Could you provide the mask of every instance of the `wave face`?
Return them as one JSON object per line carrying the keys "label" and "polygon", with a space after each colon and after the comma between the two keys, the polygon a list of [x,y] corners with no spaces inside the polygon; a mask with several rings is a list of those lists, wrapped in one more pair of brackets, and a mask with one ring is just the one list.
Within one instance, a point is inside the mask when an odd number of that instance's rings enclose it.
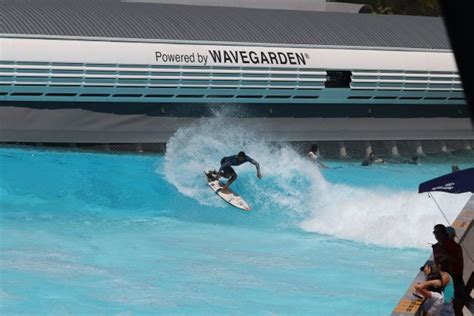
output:
{"label": "wave face", "polygon": [[[279,228],[287,228],[328,235],[354,241],[390,247],[413,247],[426,248],[433,240],[431,230],[436,223],[446,223],[433,201],[426,195],[416,194],[416,186],[420,182],[443,173],[450,166],[444,165],[434,165],[418,166],[404,165],[360,167],[358,163],[345,163],[337,169],[324,170],[324,176],[314,164],[288,144],[264,142],[257,134],[247,127],[234,125],[231,119],[218,117],[211,119],[202,119],[199,123],[181,129],[170,139],[165,156],[164,177],[182,194],[197,201],[200,205],[215,208],[217,213],[221,208],[230,208],[205,186],[203,171],[206,166],[217,168],[222,157],[232,155],[242,150],[260,163],[263,176],[262,180],[256,179],[254,165],[246,164],[235,167],[239,177],[232,187],[246,199],[254,209],[250,222],[254,225],[273,226]],[[433,195],[452,222],[469,198],[471,194],[451,195],[442,193]],[[336,183],[325,178],[336,178]],[[391,182],[400,184],[391,187]]]}

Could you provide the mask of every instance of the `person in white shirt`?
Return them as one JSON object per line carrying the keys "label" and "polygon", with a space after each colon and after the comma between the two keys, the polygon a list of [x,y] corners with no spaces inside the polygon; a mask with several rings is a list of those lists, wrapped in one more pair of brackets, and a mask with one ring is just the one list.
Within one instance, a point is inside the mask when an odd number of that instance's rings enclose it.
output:
{"label": "person in white shirt", "polygon": [[321,168],[329,168],[328,166],[324,165],[321,161],[319,152],[318,147],[315,143],[311,147],[310,151],[308,153],[308,158],[313,161]]}
{"label": "person in white shirt", "polygon": [[426,277],[426,281],[416,284],[414,287],[417,293],[422,295],[426,299],[422,305],[422,309],[424,310],[426,316],[439,316],[444,303],[444,297],[442,291],[442,275],[438,272],[432,272]]}

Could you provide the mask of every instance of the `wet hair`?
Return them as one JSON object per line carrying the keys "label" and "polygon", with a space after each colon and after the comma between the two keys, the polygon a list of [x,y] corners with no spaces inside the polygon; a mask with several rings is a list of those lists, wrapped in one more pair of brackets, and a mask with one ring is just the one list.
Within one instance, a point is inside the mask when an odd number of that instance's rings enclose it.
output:
{"label": "wet hair", "polygon": [[240,151],[237,156],[240,157],[246,157],[246,156],[245,152],[241,151]]}
{"label": "wet hair", "polygon": [[420,271],[424,271],[425,266],[426,267],[429,267],[431,270],[432,271],[435,266],[435,262],[432,260],[427,260],[424,265],[420,267]]}
{"label": "wet hair", "polygon": [[311,152],[317,152],[318,150],[318,145],[316,144],[312,144],[311,147]]}
{"label": "wet hair", "polygon": [[414,161],[417,161],[418,159],[418,157],[416,156],[412,156],[412,158],[410,158]]}
{"label": "wet hair", "polygon": [[447,237],[448,235],[448,233],[446,227],[442,224],[439,224],[435,225],[433,229],[434,231],[438,231],[443,234],[443,235]]}

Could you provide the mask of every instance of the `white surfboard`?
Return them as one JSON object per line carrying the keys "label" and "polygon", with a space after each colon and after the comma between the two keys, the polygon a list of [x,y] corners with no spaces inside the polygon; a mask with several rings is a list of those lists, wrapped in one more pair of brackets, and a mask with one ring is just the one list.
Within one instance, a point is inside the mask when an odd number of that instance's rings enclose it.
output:
{"label": "white surfboard", "polygon": [[216,174],[215,170],[209,169],[204,171],[209,187],[219,196],[225,201],[235,207],[241,209],[245,211],[250,211],[251,209],[244,199],[243,200],[240,196],[230,189],[228,188],[226,192],[222,192],[223,183],[216,179],[215,174]]}

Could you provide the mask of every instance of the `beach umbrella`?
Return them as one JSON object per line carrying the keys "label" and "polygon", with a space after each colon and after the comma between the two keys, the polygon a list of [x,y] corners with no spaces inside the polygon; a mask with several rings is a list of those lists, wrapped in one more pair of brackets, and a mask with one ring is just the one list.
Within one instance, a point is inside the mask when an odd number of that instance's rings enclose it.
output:
{"label": "beach umbrella", "polygon": [[469,168],[467,169],[461,170],[450,173],[427,181],[420,184],[418,189],[418,193],[422,193],[427,192],[429,197],[433,200],[444,217],[449,226],[450,223],[448,219],[433,196],[429,193],[431,192],[438,191],[457,194],[456,193],[474,192],[474,168]]}
{"label": "beach umbrella", "polygon": [[436,191],[440,191],[450,193],[462,193],[469,192],[474,193],[474,168],[469,168],[441,176],[427,181],[420,184],[418,191],[419,193]]}
{"label": "beach umbrella", "polygon": [[[448,219],[434,198],[429,192],[438,191],[456,194],[461,193],[469,192],[474,193],[474,168],[470,168],[468,169],[460,170],[427,181],[420,184],[418,190],[419,194],[420,193],[428,192],[429,197],[433,199],[439,210],[446,220],[449,226],[450,223]],[[469,257],[472,263],[474,261],[468,250],[461,244],[465,252]]]}

